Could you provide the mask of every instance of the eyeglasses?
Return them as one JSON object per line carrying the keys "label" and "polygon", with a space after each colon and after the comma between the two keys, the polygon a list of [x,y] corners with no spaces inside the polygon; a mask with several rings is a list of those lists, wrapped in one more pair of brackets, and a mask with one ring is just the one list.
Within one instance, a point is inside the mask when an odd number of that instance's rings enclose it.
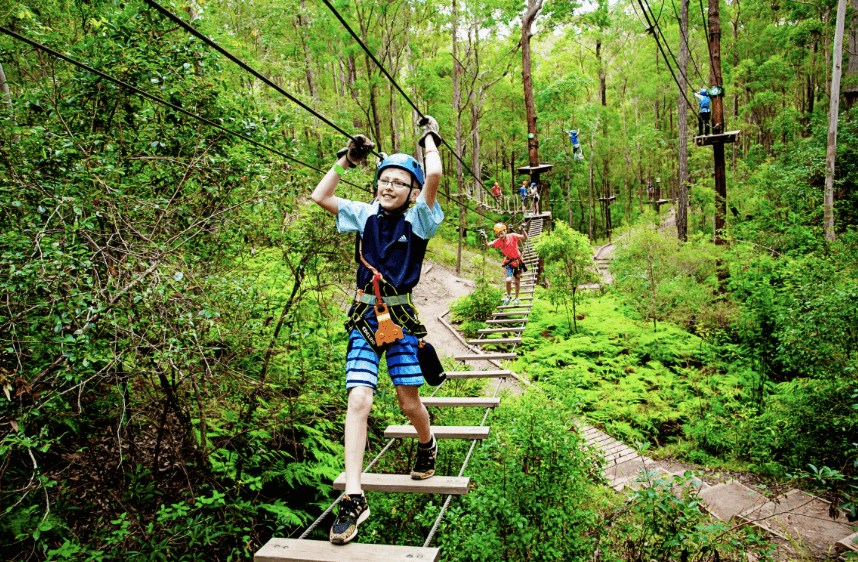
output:
{"label": "eyeglasses", "polygon": [[391,186],[395,188],[404,189],[410,188],[413,186],[399,181],[379,179],[377,181],[377,185],[379,189],[384,188]]}

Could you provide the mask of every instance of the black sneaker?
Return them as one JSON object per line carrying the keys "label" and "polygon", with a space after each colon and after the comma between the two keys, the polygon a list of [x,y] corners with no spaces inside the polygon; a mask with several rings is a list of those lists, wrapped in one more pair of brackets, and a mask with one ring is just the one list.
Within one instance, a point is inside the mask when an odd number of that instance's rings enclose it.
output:
{"label": "black sneaker", "polygon": [[435,474],[435,467],[438,450],[438,446],[437,441],[433,434],[431,446],[427,448],[423,448],[418,443],[417,454],[414,466],[411,473],[411,478],[415,480],[427,479],[431,477]]}
{"label": "black sneaker", "polygon": [[336,544],[346,544],[357,536],[358,532],[358,525],[364,522],[371,513],[364,495],[355,495],[346,495],[338,502],[338,514],[331,528],[329,538],[331,543]]}

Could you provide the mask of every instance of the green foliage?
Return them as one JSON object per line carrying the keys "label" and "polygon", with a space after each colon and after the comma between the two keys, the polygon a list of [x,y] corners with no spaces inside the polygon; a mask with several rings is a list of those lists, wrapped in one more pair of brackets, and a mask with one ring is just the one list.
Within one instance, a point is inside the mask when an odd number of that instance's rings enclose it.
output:
{"label": "green foliage", "polygon": [[451,306],[452,320],[461,323],[459,329],[469,337],[475,336],[478,329],[483,328],[485,319],[490,317],[500,302],[504,293],[500,288],[490,282],[486,275],[484,259],[475,269],[474,287],[471,293],[455,301]]}
{"label": "green foliage", "polygon": [[[563,304],[567,314],[567,320],[570,324],[574,323],[577,332],[576,308],[578,303],[578,291],[580,285],[596,280],[596,275],[592,270],[592,247],[586,236],[572,229],[563,222],[555,221],[553,230],[541,236],[534,247],[539,255],[545,259],[549,288],[542,294],[556,307]],[[568,306],[570,302],[572,306],[571,315]]]}
{"label": "green foliage", "polygon": [[699,333],[725,326],[733,308],[729,300],[718,294],[718,281],[716,273],[716,263],[722,253],[718,248],[698,237],[682,244],[672,235],[650,228],[645,227],[634,231],[621,242],[611,265],[611,270],[617,288],[642,315],[653,322],[653,330],[657,329],[657,320],[668,320],[694,327]]}
{"label": "green foliage", "polygon": [[[591,560],[596,546],[592,536],[597,531],[598,503],[592,502],[594,484],[590,479],[598,473],[600,461],[583,443],[578,433],[568,431],[572,412],[533,393],[528,393],[518,400],[507,399],[494,413],[491,437],[475,451],[467,473],[478,486],[451,507],[441,523],[436,542],[442,551],[442,557],[476,561],[573,560]],[[431,524],[441,507],[433,503],[417,518],[425,525]]]}

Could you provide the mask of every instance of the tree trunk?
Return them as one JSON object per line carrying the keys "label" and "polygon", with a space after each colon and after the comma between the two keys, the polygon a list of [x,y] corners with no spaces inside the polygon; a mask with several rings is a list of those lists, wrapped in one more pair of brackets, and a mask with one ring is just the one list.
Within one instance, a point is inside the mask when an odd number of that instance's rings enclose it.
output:
{"label": "tree trunk", "polygon": [[541,8],[545,0],[527,0],[527,9],[522,17],[522,35],[520,43],[522,50],[522,75],[528,131],[528,150],[530,167],[539,165],[538,134],[536,125],[537,117],[535,109],[531,70],[531,61],[530,40],[533,34],[531,30],[533,21]]}
{"label": "tree trunk", "polygon": [[845,74],[849,85],[845,88],[844,95],[847,109],[850,109],[858,98],[858,0],[851,0],[851,6],[852,10],[849,40],[849,45],[848,66]]}
{"label": "tree trunk", "polygon": [[596,41],[596,56],[598,63],[598,67],[600,86],[600,101],[602,106],[606,106],[606,74],[604,70],[601,52],[601,36]]}
{"label": "tree trunk", "polygon": [[846,0],[839,0],[838,4],[834,45],[832,56],[833,60],[829,116],[828,144],[826,162],[826,172],[824,198],[824,228],[826,240],[830,242],[835,242],[834,217],[834,199],[833,184],[835,169],[840,90],[843,54],[843,39],[845,22]]}
{"label": "tree trunk", "polygon": [[687,121],[688,115],[688,108],[684,93],[688,91],[688,84],[687,75],[689,55],[689,49],[687,41],[688,33],[688,22],[689,0],[681,0],[680,18],[679,65],[679,79],[682,91],[678,97],[678,117],[677,121],[678,131],[678,200],[676,220],[677,234],[679,239],[683,242],[687,240],[687,209],[688,153],[687,141],[688,125]]}
{"label": "tree trunk", "polygon": [[10,117],[14,117],[13,112],[13,107],[9,88],[7,80],[2,64],[0,62],[0,98],[2,98],[2,102],[6,105],[9,111]]}
{"label": "tree trunk", "polygon": [[[726,225],[726,185],[724,151],[724,143],[718,142],[713,145],[715,185],[714,238],[716,244],[725,244],[724,232]],[[708,39],[711,53],[710,66],[710,85],[722,85],[721,65],[720,16],[719,0],[709,0],[708,9],[708,23],[709,35]],[[717,134],[724,132],[724,122],[723,99],[721,95],[712,97],[711,104],[712,133]]]}
{"label": "tree trunk", "polygon": [[[453,67],[453,100],[456,119],[455,139],[456,145],[456,154],[462,154],[461,114],[460,107],[460,89],[459,80],[460,66],[458,62],[457,39],[458,28],[457,21],[458,17],[457,0],[452,1],[452,45]],[[461,273],[462,250],[464,230],[464,208],[463,203],[465,190],[463,176],[463,168],[460,160],[456,158],[456,174],[459,193],[459,232],[456,270],[457,274]]]}

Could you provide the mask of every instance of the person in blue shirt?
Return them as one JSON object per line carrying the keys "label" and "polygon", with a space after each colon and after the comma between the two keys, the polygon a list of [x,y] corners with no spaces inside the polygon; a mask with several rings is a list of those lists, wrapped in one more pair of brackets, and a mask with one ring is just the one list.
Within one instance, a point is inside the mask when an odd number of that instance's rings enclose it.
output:
{"label": "person in blue shirt", "polygon": [[527,180],[523,180],[522,184],[520,188],[520,195],[524,211],[526,211],[529,198],[529,194],[527,184],[528,184]]}
{"label": "person in blue shirt", "polygon": [[372,204],[344,199],[334,196],[338,182],[347,168],[366,164],[366,157],[376,145],[366,137],[357,134],[339,154],[338,161],[319,183],[312,195],[313,201],[335,216],[339,232],[356,232],[357,293],[346,324],[349,340],[346,362],[346,383],[348,402],[345,426],[345,493],[337,506],[337,514],[329,536],[331,543],[346,544],[357,536],[358,527],[371,514],[361,486],[361,475],[367,432],[367,422],[377,384],[380,355],[386,354],[388,370],[396,389],[400,407],[415,427],[419,441],[415,463],[411,473],[412,479],[425,479],[434,475],[438,448],[436,439],[431,432],[428,411],[422,403],[418,391],[424,381],[417,357],[418,339],[426,335],[411,299],[411,291],[418,282],[427,246],[445,216],[436,199],[442,173],[442,164],[437,148],[441,141],[436,120],[428,115],[418,123],[424,128],[419,144],[424,147],[425,172],[414,158],[402,153],[390,155],[376,169],[376,196]]}
{"label": "person in blue shirt", "polygon": [[570,130],[569,133],[570,138],[573,148],[573,160],[584,160],[583,152],[578,139],[578,130]]}
{"label": "person in blue shirt", "polygon": [[700,109],[699,116],[699,135],[710,135],[710,127],[709,123],[711,115],[711,101],[707,89],[701,89],[698,93],[694,93],[694,95],[698,100]]}

